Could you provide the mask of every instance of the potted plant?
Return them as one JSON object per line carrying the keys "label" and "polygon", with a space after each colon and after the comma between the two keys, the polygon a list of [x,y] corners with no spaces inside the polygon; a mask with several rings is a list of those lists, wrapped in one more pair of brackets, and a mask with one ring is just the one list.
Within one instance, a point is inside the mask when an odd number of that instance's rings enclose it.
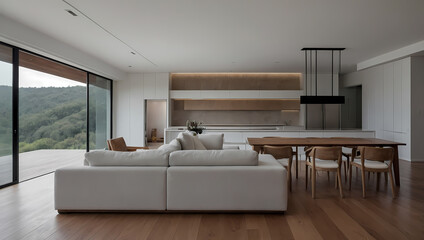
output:
{"label": "potted plant", "polygon": [[187,130],[190,131],[195,132],[197,134],[201,134],[205,128],[201,125],[204,123],[199,121],[193,120],[187,120],[186,123]]}

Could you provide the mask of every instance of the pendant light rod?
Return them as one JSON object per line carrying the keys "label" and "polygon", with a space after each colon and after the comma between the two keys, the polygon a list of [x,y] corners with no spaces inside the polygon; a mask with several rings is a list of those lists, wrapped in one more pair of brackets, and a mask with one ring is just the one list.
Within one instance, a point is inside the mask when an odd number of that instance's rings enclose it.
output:
{"label": "pendant light rod", "polygon": [[345,48],[312,48],[306,47],[308,48],[304,48],[300,49],[303,51],[306,50],[306,51],[310,50],[325,51],[330,51],[332,50],[337,51],[341,51],[347,49]]}
{"label": "pendant light rod", "polygon": [[332,97],[334,94],[334,85],[333,87],[334,82],[333,78],[334,72],[334,50],[331,50],[331,87],[332,85],[331,92]]}
{"label": "pendant light rod", "polygon": [[[303,48],[300,50],[305,51],[305,88],[306,94],[305,96],[301,96],[300,101],[301,104],[345,104],[345,96],[338,96],[334,94],[334,74],[337,68],[334,68],[335,58],[334,60],[335,51],[338,51],[339,55],[339,59],[338,60],[339,64],[338,69],[338,74],[342,73],[341,72],[341,51],[345,50],[345,48]],[[331,95],[318,95],[318,51],[331,51]],[[308,82],[311,85],[308,89]],[[313,94],[314,90],[315,86],[315,94]],[[309,62],[307,61],[309,57]],[[315,77],[313,76],[315,73]]]}
{"label": "pendant light rod", "polygon": [[317,83],[317,50],[315,50],[315,95],[318,96],[317,93],[318,86]]}
{"label": "pendant light rod", "polygon": [[304,84],[306,93],[307,95],[307,89],[308,91],[307,86],[307,82],[308,76],[307,71],[308,67],[307,62],[307,51],[305,51],[305,75]]}

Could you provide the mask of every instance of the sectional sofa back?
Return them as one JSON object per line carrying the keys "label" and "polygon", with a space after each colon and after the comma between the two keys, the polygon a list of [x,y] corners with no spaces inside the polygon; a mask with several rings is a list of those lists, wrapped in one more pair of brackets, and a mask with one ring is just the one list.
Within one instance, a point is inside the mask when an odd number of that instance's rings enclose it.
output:
{"label": "sectional sofa back", "polygon": [[203,151],[195,150],[186,150],[182,151],[176,151],[171,153],[169,159],[169,165],[172,166],[258,166],[258,153],[254,151],[250,150],[201,150]]}
{"label": "sectional sofa back", "polygon": [[[258,166],[258,153],[251,150],[222,150],[223,142],[223,134],[215,134],[194,136],[185,132],[180,134],[179,138],[173,140],[168,144],[163,145],[155,150],[144,150],[133,152],[125,152],[101,150],[89,152],[85,154],[84,165],[95,166],[182,166]],[[191,144],[195,145],[193,141],[198,141],[202,145],[202,149],[189,150],[183,147]]]}
{"label": "sectional sofa back", "polygon": [[85,154],[85,158],[84,165],[95,166],[165,166],[165,167],[169,166],[169,155],[171,152],[181,150],[180,144],[175,140],[169,144],[163,145],[158,149],[152,150],[144,150],[133,152],[129,152],[109,151],[105,150],[95,151],[89,152]]}

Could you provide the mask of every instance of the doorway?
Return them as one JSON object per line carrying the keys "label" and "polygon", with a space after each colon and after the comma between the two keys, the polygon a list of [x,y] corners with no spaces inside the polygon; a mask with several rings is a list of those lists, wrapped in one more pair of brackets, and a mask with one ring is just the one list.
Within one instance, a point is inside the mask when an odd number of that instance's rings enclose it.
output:
{"label": "doorway", "polygon": [[345,96],[345,104],[341,105],[341,117],[342,129],[362,129],[362,85],[352,87],[344,88],[339,89],[339,94]]}
{"label": "doorway", "polygon": [[167,117],[166,110],[166,100],[146,100],[145,104],[146,108],[145,115],[145,139],[146,145],[151,149],[155,149],[162,145],[164,141],[164,130],[167,126],[166,121]]}

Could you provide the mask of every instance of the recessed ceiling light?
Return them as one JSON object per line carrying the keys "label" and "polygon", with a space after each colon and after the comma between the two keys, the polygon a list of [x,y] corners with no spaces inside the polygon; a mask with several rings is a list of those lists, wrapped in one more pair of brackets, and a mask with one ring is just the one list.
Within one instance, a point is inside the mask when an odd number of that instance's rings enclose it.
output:
{"label": "recessed ceiling light", "polygon": [[67,9],[64,10],[70,14],[70,15],[74,16],[78,16],[76,13],[71,10]]}

